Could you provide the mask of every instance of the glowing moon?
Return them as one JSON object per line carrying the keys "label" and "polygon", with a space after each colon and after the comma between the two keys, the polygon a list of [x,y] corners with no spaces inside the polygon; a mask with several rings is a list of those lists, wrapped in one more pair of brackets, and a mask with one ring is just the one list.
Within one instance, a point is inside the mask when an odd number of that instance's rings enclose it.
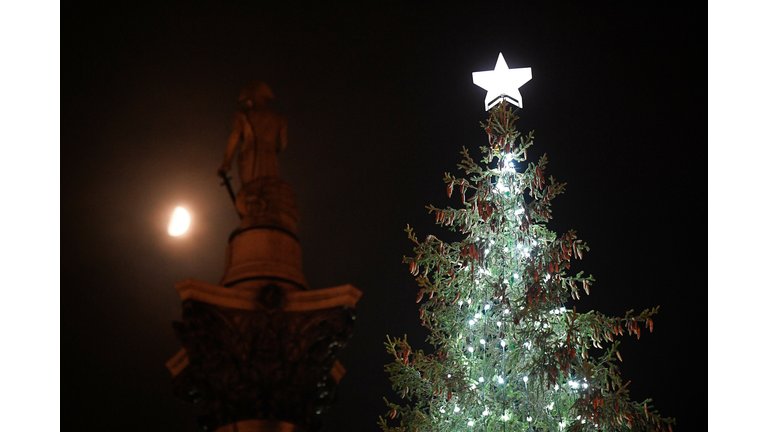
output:
{"label": "glowing moon", "polygon": [[168,232],[171,236],[178,236],[184,234],[188,229],[190,225],[191,219],[190,215],[188,211],[182,207],[177,207],[174,211],[169,225]]}

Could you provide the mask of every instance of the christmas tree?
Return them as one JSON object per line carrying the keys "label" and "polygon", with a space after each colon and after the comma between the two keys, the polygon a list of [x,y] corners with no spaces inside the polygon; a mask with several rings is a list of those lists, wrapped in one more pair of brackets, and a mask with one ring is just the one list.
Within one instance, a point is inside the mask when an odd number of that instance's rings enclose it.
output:
{"label": "christmas tree", "polygon": [[[530,68],[525,80],[518,79],[513,91],[494,90],[475,81],[490,91],[486,103],[490,117],[482,126],[488,137],[488,147],[482,147],[482,163],[476,163],[465,147],[459,167],[467,177],[445,174],[448,196],[462,200],[459,209],[427,207],[438,225],[462,234],[462,241],[448,243],[428,234],[421,242],[410,227],[406,229],[409,239],[415,243],[414,256],[404,258],[417,282],[422,324],[431,332],[427,340],[434,348],[434,353],[412,350],[406,338],[387,338],[386,348],[396,359],[386,367],[396,392],[409,403],[397,404],[386,400],[388,414],[378,422],[384,431],[642,431],[671,431],[675,420],[661,417],[649,403],[630,401],[626,383],[621,380],[616,361],[621,361],[618,336],[640,336],[644,328],[653,331],[652,317],[659,307],[636,314],[631,310],[623,317],[611,317],[597,312],[579,313],[565,303],[589,293],[594,277],[569,271],[573,260],[580,259],[589,248],[572,230],[559,236],[546,228],[553,198],[565,191],[565,185],[545,176],[546,154],[536,162],[527,163],[527,150],[533,143],[533,132],[523,136],[516,128],[512,103],[523,105],[517,88],[530,78]],[[501,55],[496,71],[507,67]]]}

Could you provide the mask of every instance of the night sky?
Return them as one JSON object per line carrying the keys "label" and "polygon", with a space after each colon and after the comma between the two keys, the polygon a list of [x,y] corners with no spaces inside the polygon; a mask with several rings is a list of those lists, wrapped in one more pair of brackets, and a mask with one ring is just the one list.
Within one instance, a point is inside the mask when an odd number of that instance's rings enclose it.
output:
{"label": "night sky", "polygon": [[[567,192],[553,201],[552,231],[576,230],[592,249],[578,267],[597,278],[590,297],[568,304],[583,312],[593,309],[616,315],[661,305],[653,333],[622,341],[622,372],[634,400],[652,397],[660,414],[677,418],[677,431],[706,429],[707,188],[706,183],[707,12],[672,3],[663,7],[532,6],[511,1],[500,4],[478,2],[458,8],[436,3],[428,7],[257,6],[255,2],[194,7],[186,3],[123,4],[108,2],[67,6],[67,24],[61,107],[61,348],[63,421],[81,430],[142,431],[196,431],[194,408],[174,399],[166,361],[180,349],[170,323],[181,318],[180,300],[173,284],[189,277],[216,284],[223,273],[226,239],[240,220],[217,177],[240,89],[254,78],[268,82],[276,97],[271,107],[288,117],[288,147],[280,157],[281,176],[294,187],[301,216],[299,231],[307,280],[314,289],[350,283],[361,290],[354,336],[340,358],[347,370],[325,428],[329,431],[375,431],[378,416],[386,412],[382,397],[395,398],[382,367],[391,361],[384,349],[385,336],[407,336],[417,347],[427,348],[415,298],[417,287],[401,258],[412,250],[403,230],[409,223],[420,237],[447,234],[424,209],[427,204],[459,206],[461,200],[446,198],[442,173],[455,172],[464,145],[476,156],[487,138],[478,123],[485,119],[484,90],[472,84],[472,71],[492,70],[501,51],[510,67],[532,67],[533,79],[521,88],[525,108],[518,113],[522,132],[536,130],[530,159],[548,154],[548,173],[567,184]],[[165,233],[170,214],[178,204],[189,208],[194,223],[188,235],[173,239]]]}

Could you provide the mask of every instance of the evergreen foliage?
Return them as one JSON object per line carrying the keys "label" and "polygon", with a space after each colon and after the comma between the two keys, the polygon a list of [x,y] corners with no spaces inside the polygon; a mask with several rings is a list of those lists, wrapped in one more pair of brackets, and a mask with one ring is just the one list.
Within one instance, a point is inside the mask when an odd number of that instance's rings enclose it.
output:
{"label": "evergreen foliage", "polygon": [[[622,361],[617,336],[634,335],[639,338],[643,328],[653,331],[652,317],[659,307],[636,314],[631,310],[623,317],[610,317],[598,312],[579,313],[564,306],[569,296],[575,300],[589,293],[594,277],[570,272],[571,262],[590,249],[572,230],[559,236],[545,227],[551,217],[550,202],[565,190],[565,184],[545,177],[546,155],[518,172],[515,163],[523,167],[534,133],[523,136],[516,129],[512,107],[503,102],[490,110],[488,122],[482,125],[489,138],[489,147],[482,147],[482,164],[475,163],[465,147],[459,168],[467,174],[465,179],[445,173],[448,197],[457,194],[463,204],[459,209],[427,207],[435,216],[437,224],[465,235],[462,241],[449,244],[430,234],[421,242],[410,227],[405,230],[415,245],[414,256],[404,258],[417,282],[422,324],[431,331],[428,341],[434,348],[434,354],[412,349],[405,338],[387,338],[386,348],[396,359],[386,367],[396,392],[409,403],[402,405],[385,400],[389,410],[379,423],[384,431],[396,431],[672,431],[673,419],[661,418],[648,401],[632,402],[614,361]],[[399,420],[399,426],[389,426],[391,419]]]}

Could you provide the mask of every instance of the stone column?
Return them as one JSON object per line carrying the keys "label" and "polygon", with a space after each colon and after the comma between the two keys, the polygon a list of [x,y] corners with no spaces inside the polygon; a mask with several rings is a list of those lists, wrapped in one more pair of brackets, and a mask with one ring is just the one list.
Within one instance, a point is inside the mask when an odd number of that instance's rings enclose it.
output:
{"label": "stone column", "polygon": [[183,348],[167,363],[177,396],[196,405],[201,413],[197,419],[203,430],[220,432],[317,431],[321,425],[321,415],[334,400],[336,386],[346,370],[335,358],[351,336],[355,304],[362,293],[351,285],[315,290],[311,290],[303,275],[301,250],[296,233],[297,213],[291,187],[276,177],[261,177],[248,184],[237,194],[236,206],[243,217],[241,226],[232,233],[227,246],[225,271],[219,286],[189,279],[176,284],[182,303],[182,320],[173,324]]}

